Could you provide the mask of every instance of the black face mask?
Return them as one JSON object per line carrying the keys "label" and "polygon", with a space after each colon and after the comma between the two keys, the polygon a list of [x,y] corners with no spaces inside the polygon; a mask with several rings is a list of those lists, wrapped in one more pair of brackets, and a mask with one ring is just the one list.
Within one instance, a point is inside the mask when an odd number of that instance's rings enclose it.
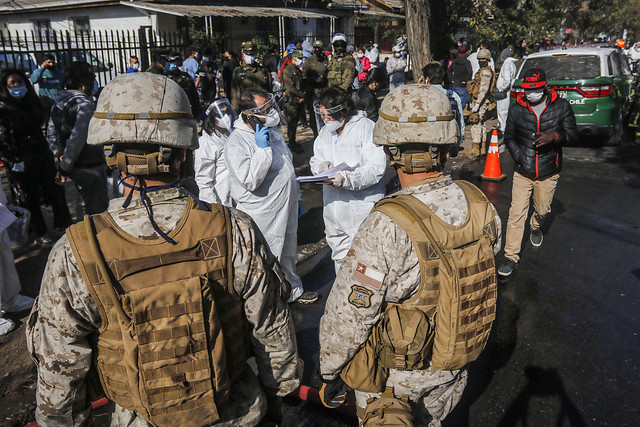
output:
{"label": "black face mask", "polygon": [[337,54],[341,54],[346,53],[346,49],[347,45],[346,42],[339,40],[335,42],[334,42],[333,46],[335,51]]}
{"label": "black face mask", "polygon": [[314,48],[314,54],[319,58],[321,58],[323,56],[323,52],[321,48]]}
{"label": "black face mask", "polygon": [[486,67],[488,63],[488,61],[486,60],[480,60],[478,61],[480,68]]}

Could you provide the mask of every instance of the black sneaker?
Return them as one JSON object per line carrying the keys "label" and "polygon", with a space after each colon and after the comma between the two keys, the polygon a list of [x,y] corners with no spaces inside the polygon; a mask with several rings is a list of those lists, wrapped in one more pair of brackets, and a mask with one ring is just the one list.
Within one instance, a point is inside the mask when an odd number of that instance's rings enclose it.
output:
{"label": "black sneaker", "polygon": [[302,304],[309,304],[313,303],[317,301],[319,297],[318,293],[310,291],[304,291],[301,296],[297,298],[294,302]]}
{"label": "black sneaker", "polygon": [[543,236],[542,232],[539,228],[538,230],[532,230],[530,234],[530,240],[531,244],[535,247],[540,247],[543,241]]}
{"label": "black sneaker", "polygon": [[503,277],[507,277],[511,276],[513,272],[516,268],[518,264],[518,263],[509,259],[506,259],[504,263],[498,268],[498,274]]}

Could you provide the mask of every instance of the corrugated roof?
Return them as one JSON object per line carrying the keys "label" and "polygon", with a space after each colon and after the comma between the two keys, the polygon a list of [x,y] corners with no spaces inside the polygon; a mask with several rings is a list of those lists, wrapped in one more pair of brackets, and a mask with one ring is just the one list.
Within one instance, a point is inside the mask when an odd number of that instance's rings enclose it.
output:
{"label": "corrugated roof", "polygon": [[319,10],[269,7],[228,6],[212,5],[166,4],[152,3],[141,1],[121,1],[120,4],[143,10],[153,11],[168,14],[180,16],[189,16],[200,17],[204,16],[237,17],[272,17],[281,16],[291,18],[331,18],[336,16]]}
{"label": "corrugated roof", "polygon": [[54,8],[74,7],[97,4],[104,3],[117,3],[113,0],[8,0],[10,1],[5,1],[0,4],[0,12],[14,12],[36,10]]}

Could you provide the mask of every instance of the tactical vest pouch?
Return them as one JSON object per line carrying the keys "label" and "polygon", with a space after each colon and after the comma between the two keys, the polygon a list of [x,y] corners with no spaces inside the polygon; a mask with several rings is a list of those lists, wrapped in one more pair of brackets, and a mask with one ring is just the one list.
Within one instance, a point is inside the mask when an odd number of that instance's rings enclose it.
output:
{"label": "tactical vest pouch", "polygon": [[400,399],[395,397],[391,388],[387,388],[380,398],[372,398],[367,401],[367,408],[363,411],[359,407],[359,417],[363,412],[362,421],[359,426],[364,427],[409,427],[414,425],[414,418],[408,398],[404,397]]}
{"label": "tactical vest pouch", "polygon": [[467,82],[466,86],[466,90],[469,95],[473,98],[477,98],[479,88],[477,82],[474,78],[473,80]]}
{"label": "tactical vest pouch", "polygon": [[419,370],[428,368],[431,353],[434,331],[431,323],[424,312],[416,308],[404,308],[394,304],[387,308],[376,328],[375,334],[378,335],[378,361],[381,366],[398,370]]}
{"label": "tactical vest pouch", "polygon": [[376,350],[377,344],[377,335],[372,333],[348,364],[342,370],[340,376],[345,383],[353,389],[364,392],[377,393],[384,389],[388,375],[388,370],[378,363]]}

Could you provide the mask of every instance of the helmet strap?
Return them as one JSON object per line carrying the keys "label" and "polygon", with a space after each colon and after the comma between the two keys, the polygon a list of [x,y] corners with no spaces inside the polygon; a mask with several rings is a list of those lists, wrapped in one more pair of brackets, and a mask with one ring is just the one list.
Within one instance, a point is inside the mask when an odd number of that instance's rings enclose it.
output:
{"label": "helmet strap", "polygon": [[436,171],[441,171],[443,165],[441,161],[440,150],[433,151],[429,149],[423,152],[404,153],[399,152],[394,156],[393,154],[390,164],[399,166],[402,170],[404,172],[408,174],[425,173]]}
{"label": "helmet strap", "polygon": [[169,160],[171,156],[171,148],[161,146],[157,152],[146,154],[130,154],[122,152],[115,152],[113,145],[105,147],[106,160],[107,166],[114,170],[137,176],[151,176],[161,174],[169,174],[176,175],[180,172],[169,165]]}

